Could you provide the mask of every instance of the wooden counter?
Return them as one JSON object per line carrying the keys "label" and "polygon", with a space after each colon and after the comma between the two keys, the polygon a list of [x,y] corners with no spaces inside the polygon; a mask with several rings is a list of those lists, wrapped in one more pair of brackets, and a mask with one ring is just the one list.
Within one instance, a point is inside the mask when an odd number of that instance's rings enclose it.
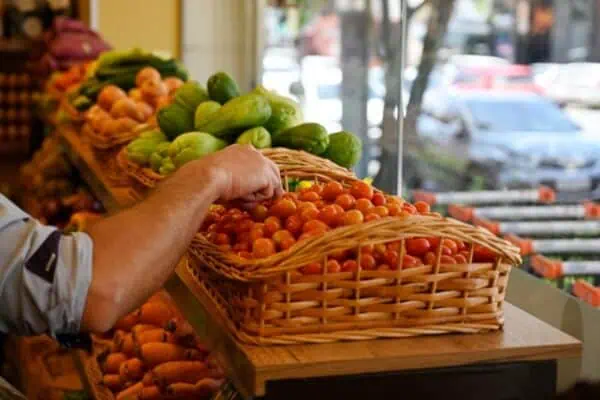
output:
{"label": "wooden counter", "polygon": [[[505,328],[503,332],[472,335],[451,335],[329,344],[259,347],[240,344],[225,329],[223,320],[210,305],[210,300],[195,288],[197,284],[182,261],[165,287],[177,304],[180,310],[212,349],[216,351],[231,378],[240,392],[246,397],[261,396],[268,398],[279,398],[278,393],[286,392],[289,398],[311,397],[311,388],[320,392],[328,387],[335,388],[334,397],[345,390],[358,397],[365,384],[364,379],[375,379],[381,391],[388,385],[395,385],[396,391],[399,383],[409,386],[417,383],[422,375],[441,382],[437,390],[451,392],[463,379],[474,387],[463,387],[481,396],[473,376],[479,374],[480,383],[490,378],[491,385],[499,385],[497,391],[503,390],[500,382],[513,381],[515,386],[527,386],[522,393],[540,393],[539,398],[554,390],[556,375],[555,360],[579,356],[582,347],[579,341],[510,304],[505,303]],[[128,205],[135,199],[127,189],[111,187],[109,182],[102,178],[101,169],[90,150],[80,143],[77,135],[66,130],[62,135],[69,149],[68,153],[92,189],[111,212]],[[350,381],[338,381],[342,376],[361,377]],[[507,398],[527,398],[526,395],[515,395]],[[322,377],[335,377],[329,379],[324,385]],[[283,381],[288,386],[276,386]]]}

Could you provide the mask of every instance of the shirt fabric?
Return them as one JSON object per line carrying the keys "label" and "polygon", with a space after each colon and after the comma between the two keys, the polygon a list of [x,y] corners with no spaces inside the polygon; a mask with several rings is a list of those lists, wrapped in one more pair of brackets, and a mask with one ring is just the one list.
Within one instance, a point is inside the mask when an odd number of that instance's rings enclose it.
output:
{"label": "shirt fabric", "polygon": [[47,333],[55,337],[62,334],[73,334],[79,331],[88,291],[92,277],[92,260],[93,244],[91,239],[86,233],[63,234],[54,227],[44,226],[17,207],[0,193],[0,332],[7,332],[24,335]]}

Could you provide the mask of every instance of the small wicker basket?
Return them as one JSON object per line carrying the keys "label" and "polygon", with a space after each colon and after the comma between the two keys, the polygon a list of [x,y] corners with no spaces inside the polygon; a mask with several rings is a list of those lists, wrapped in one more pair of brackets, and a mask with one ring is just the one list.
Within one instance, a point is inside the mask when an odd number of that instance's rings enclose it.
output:
{"label": "small wicker basket", "polygon": [[[389,217],[363,224],[334,229],[320,236],[302,241],[285,251],[260,260],[246,260],[229,253],[224,253],[201,233],[197,235],[189,249],[190,270],[202,290],[213,300],[214,306],[229,322],[228,326],[234,335],[243,342],[262,345],[277,344],[320,343],[347,340],[361,340],[385,337],[393,338],[448,333],[474,333],[501,329],[503,321],[503,303],[511,267],[521,263],[518,248],[482,229],[451,219],[431,215],[403,218]],[[406,253],[405,240],[417,237],[437,237],[464,241],[470,250],[467,264],[441,264],[442,248],[438,247],[435,264],[389,271],[367,271],[328,273],[324,267],[322,275],[303,275],[298,271],[311,262],[327,262],[328,255],[341,250],[355,249],[359,257],[362,246],[400,241],[400,261]],[[322,181],[336,180],[348,184],[357,179],[349,171],[306,153],[280,149],[272,149],[264,153],[277,163],[286,182],[290,178],[312,178]],[[474,263],[475,245],[485,247],[496,256],[488,262]]]}
{"label": "small wicker basket", "polygon": [[128,159],[127,150],[124,146],[117,155],[116,160],[119,167],[128,177],[144,187],[145,188],[153,188],[165,177],[148,168],[141,166]]}
{"label": "small wicker basket", "polygon": [[89,143],[95,150],[102,151],[107,151],[117,149],[133,140],[139,136],[141,132],[148,130],[150,126],[147,124],[141,124],[134,128],[133,130],[112,135],[104,135],[97,132],[87,124],[84,124],[82,128],[82,134],[89,139]]}

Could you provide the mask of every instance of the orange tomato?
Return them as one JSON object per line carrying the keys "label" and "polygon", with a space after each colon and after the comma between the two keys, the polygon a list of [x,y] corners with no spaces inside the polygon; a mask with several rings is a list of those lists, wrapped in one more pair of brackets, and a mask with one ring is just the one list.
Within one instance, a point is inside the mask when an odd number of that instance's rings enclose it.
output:
{"label": "orange tomato", "polygon": [[234,244],[232,248],[233,251],[236,252],[248,252],[250,248],[250,246],[248,242],[239,242],[235,244]]}
{"label": "orange tomato", "polygon": [[342,261],[348,258],[348,251],[346,250],[341,250],[329,254],[328,256],[333,259],[340,261]]}
{"label": "orange tomato", "polygon": [[358,200],[356,200],[355,209],[356,209],[360,211],[364,214],[368,214],[370,210],[374,208],[373,203],[369,200],[365,198],[358,198]]}
{"label": "orange tomato", "polygon": [[312,230],[314,231],[309,231],[301,234],[299,238],[298,237],[298,241],[300,241],[314,237],[322,235],[325,232],[321,230]]}
{"label": "orange tomato", "polygon": [[376,220],[381,219],[381,218],[378,214],[372,213],[368,214],[367,214],[364,219],[365,222],[370,222]]}
{"label": "orange tomato", "polygon": [[317,210],[317,207],[315,203],[307,202],[299,202],[297,205],[297,212],[301,214],[301,213],[307,209],[313,209]]}
{"label": "orange tomato", "polygon": [[401,206],[400,206],[396,204],[389,204],[387,205],[388,211],[390,216],[399,216],[402,210]]}
{"label": "orange tomato", "polygon": [[403,203],[402,208],[403,210],[412,215],[417,213],[417,208],[412,205],[408,203]]}
{"label": "orange tomato", "polygon": [[383,255],[387,250],[386,245],[381,243],[374,245],[374,253]]}
{"label": "orange tomato", "polygon": [[274,205],[270,208],[270,214],[283,219],[295,214],[297,210],[297,207],[293,200],[287,199],[281,199],[276,201]]}
{"label": "orange tomato", "polygon": [[323,222],[319,220],[312,220],[305,222],[302,229],[304,233],[311,231],[321,231],[325,232],[325,231],[329,230],[329,227]]}
{"label": "orange tomato", "polygon": [[372,203],[376,206],[382,206],[386,205],[387,202],[384,194],[380,192],[376,192],[373,194]]}
{"label": "orange tomato", "polygon": [[268,257],[276,253],[276,249],[275,244],[273,240],[265,238],[261,238],[253,241],[252,253],[255,258],[263,258]]}
{"label": "orange tomato", "polygon": [[362,181],[355,181],[352,185],[350,192],[357,200],[362,198],[366,199],[371,200],[374,194],[373,187],[367,183]]}
{"label": "orange tomato", "polygon": [[403,259],[403,265],[402,263],[403,268],[409,268],[418,266],[422,264],[420,260],[418,258],[410,256],[411,255],[405,255]]}
{"label": "orange tomato", "polygon": [[293,237],[289,237],[291,238],[284,238],[281,242],[279,246],[282,251],[284,251],[292,247],[296,242],[295,238]]}
{"label": "orange tomato", "polygon": [[341,183],[337,182],[329,182],[324,188],[322,194],[322,196],[325,200],[330,201],[335,201],[335,200],[338,196],[342,194],[344,189]]}
{"label": "orange tomato", "polygon": [[377,206],[375,207],[368,212],[371,213],[378,215],[383,218],[389,216],[389,211],[387,207],[383,206]]}
{"label": "orange tomato", "polygon": [[256,223],[250,232],[249,238],[251,242],[257,241],[256,240],[265,237],[264,226],[262,223]]}
{"label": "orange tomato", "polygon": [[412,255],[421,256],[426,254],[430,250],[431,246],[428,240],[424,238],[415,238],[411,239],[406,239],[406,250],[408,254]]}
{"label": "orange tomato", "polygon": [[275,243],[278,247],[281,247],[282,242],[286,239],[292,238],[293,240],[293,236],[291,232],[287,230],[283,229],[278,231],[273,234],[272,238]]}
{"label": "orange tomato", "polygon": [[417,201],[414,205],[417,210],[420,214],[425,214],[430,212],[431,211],[430,206],[428,203],[421,201]]}
{"label": "orange tomato", "polygon": [[450,239],[443,239],[441,243],[442,243],[442,246],[449,248],[451,252],[451,256],[453,254],[456,254],[458,251],[458,246],[456,242]]}
{"label": "orange tomato", "polygon": [[264,232],[266,237],[270,237],[276,232],[281,229],[282,226],[281,221],[278,217],[274,216],[270,216],[265,220],[264,225]]}
{"label": "orange tomato", "polygon": [[268,213],[269,211],[267,207],[261,204],[257,204],[252,211],[252,216],[254,220],[258,222],[262,222],[268,217]]}
{"label": "orange tomato", "polygon": [[391,266],[394,269],[396,269],[398,265],[399,257],[399,253],[396,251],[392,250],[388,250],[384,253],[383,258],[387,264]]}
{"label": "orange tomato", "polygon": [[230,243],[230,236],[225,233],[218,233],[215,238],[215,244],[220,245],[229,245]]}
{"label": "orange tomato", "polygon": [[362,223],[364,221],[364,217],[362,213],[358,210],[351,210],[345,212],[341,219],[342,225],[353,225]]}
{"label": "orange tomato", "polygon": [[303,222],[306,222],[317,219],[319,215],[319,211],[315,208],[307,208],[301,212],[300,216]]}
{"label": "orange tomato", "polygon": [[255,225],[253,221],[249,219],[244,219],[242,220],[237,223],[235,230],[236,233],[249,232],[254,226]]}
{"label": "orange tomato", "polygon": [[340,195],[336,198],[335,203],[345,210],[349,210],[350,209],[354,206],[356,201],[354,197],[351,195],[347,194],[344,194]]}
{"label": "orange tomato", "polygon": [[288,217],[285,224],[286,229],[292,233],[293,234],[297,234],[301,232],[304,221],[300,217],[296,215],[291,215],[293,216]]}
{"label": "orange tomato", "polygon": [[300,201],[311,202],[315,202],[321,199],[321,197],[317,192],[313,191],[308,191],[304,192],[301,192],[299,196]]}
{"label": "orange tomato", "polygon": [[324,207],[320,211],[318,216],[319,220],[323,222],[332,228],[336,226],[340,216],[345,212],[339,206],[335,205],[329,205]]}
{"label": "orange tomato", "polygon": [[306,266],[302,267],[301,272],[305,275],[312,275],[321,274],[322,272],[322,267],[321,263],[315,262],[316,263],[307,264]]}
{"label": "orange tomato", "polygon": [[446,255],[442,255],[440,262],[442,264],[456,264],[456,259],[451,256]]}

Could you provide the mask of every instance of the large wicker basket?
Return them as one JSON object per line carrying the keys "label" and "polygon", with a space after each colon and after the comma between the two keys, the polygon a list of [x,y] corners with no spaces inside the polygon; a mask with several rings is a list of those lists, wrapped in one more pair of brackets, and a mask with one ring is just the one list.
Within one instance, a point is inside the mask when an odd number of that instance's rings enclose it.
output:
{"label": "large wicker basket", "polygon": [[[449,333],[471,333],[500,330],[503,323],[503,303],[511,267],[520,263],[519,251],[516,247],[484,230],[452,219],[432,215],[403,218],[389,217],[363,224],[335,229],[324,234],[298,243],[288,250],[260,260],[245,260],[229,253],[224,253],[201,234],[197,235],[189,250],[189,267],[199,286],[213,300],[214,306],[229,322],[228,327],[239,340],[253,344],[290,344],[390,338]],[[327,261],[328,254],[347,249],[358,249],[359,258],[361,246],[401,241],[400,260],[405,253],[405,240],[413,237],[436,237],[460,240],[468,245],[469,255],[467,264],[441,264],[442,247],[438,248],[435,264],[390,271],[367,271],[328,273],[325,268],[322,275],[302,275],[298,270],[312,262]],[[277,162],[284,178],[314,178],[325,181],[334,180],[348,183],[356,178],[348,171],[305,153],[275,149],[265,154]],[[490,262],[474,263],[475,244],[491,250],[495,256]]]}

